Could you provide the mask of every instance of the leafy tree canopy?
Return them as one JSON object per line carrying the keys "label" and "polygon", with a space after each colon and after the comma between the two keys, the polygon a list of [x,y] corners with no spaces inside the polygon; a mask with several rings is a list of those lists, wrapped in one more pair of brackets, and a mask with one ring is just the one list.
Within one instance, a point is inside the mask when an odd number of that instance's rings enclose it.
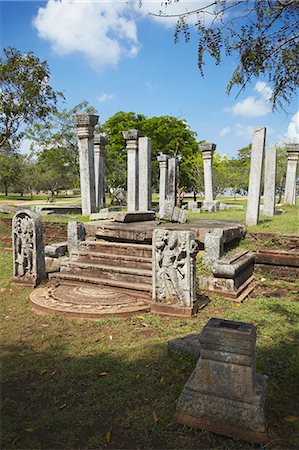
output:
{"label": "leafy tree canopy", "polygon": [[[165,17],[177,17],[177,24],[174,38],[176,43],[182,34],[187,42],[190,38],[190,23],[195,20],[195,27],[199,35],[198,50],[198,66],[202,76],[206,53],[215,60],[216,64],[220,63],[223,56],[237,55],[237,65],[227,86],[228,94],[234,86],[239,86],[241,91],[253,77],[265,77],[272,88],[271,100],[273,109],[282,106],[284,102],[289,103],[299,85],[298,55],[299,51],[299,5],[298,0],[211,0],[188,12],[174,16],[161,11],[159,15]],[[161,4],[167,6],[181,0],[167,0]]]}
{"label": "leafy tree canopy", "polygon": [[36,122],[46,117],[49,113],[54,111],[56,106],[57,100],[62,97],[61,93],[55,92],[49,83],[50,77],[50,71],[46,62],[42,61],[31,52],[27,53],[22,53],[14,48],[8,48],[3,50],[3,55],[0,59],[0,147],[9,143],[16,146],[24,135],[23,126],[31,122]]}

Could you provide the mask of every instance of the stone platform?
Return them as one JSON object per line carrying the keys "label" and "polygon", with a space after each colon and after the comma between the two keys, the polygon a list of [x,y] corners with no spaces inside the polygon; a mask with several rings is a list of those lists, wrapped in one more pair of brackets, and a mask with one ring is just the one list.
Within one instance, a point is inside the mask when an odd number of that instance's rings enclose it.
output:
{"label": "stone platform", "polygon": [[34,311],[40,314],[51,314],[55,313],[73,318],[82,318],[96,320],[109,316],[118,317],[129,317],[135,314],[142,313],[150,311],[150,298],[147,294],[136,293],[130,290],[120,289],[108,286],[98,286],[79,284],[58,284],[50,285],[36,289],[31,293],[30,298]]}
{"label": "stone platform", "polygon": [[151,243],[154,229],[159,228],[166,228],[170,230],[185,231],[192,231],[195,235],[196,239],[200,244],[204,244],[206,234],[216,229],[223,229],[223,241],[226,244],[236,239],[241,239],[245,234],[245,226],[239,222],[235,221],[215,220],[193,220],[187,223],[167,223],[158,220],[154,221],[149,221],[129,223],[120,223],[110,220],[104,220],[102,221],[97,221],[84,223],[88,236],[95,236],[99,239],[127,242]]}

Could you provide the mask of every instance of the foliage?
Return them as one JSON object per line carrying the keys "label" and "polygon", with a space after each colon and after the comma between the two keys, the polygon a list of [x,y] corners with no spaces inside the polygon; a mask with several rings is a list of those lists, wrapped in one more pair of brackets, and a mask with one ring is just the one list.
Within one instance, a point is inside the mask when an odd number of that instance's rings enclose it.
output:
{"label": "foliage", "polygon": [[[148,118],[141,114],[137,114],[133,112],[118,112],[106,121],[100,130],[105,132],[108,139],[108,143],[106,151],[106,170],[109,187],[126,187],[126,159],[125,142],[122,135],[123,131],[134,128],[141,131],[152,140],[152,177],[154,189],[158,189],[159,167],[157,157],[160,152],[170,155],[175,155],[180,156],[183,162],[193,153],[197,151],[197,146],[195,138],[195,133],[191,131],[186,122],[171,116],[165,116]],[[190,187],[189,178],[187,172],[182,164],[180,172],[180,185]]]}
{"label": "foliage", "polygon": [[8,191],[10,187],[14,185],[21,177],[22,173],[22,158],[14,154],[10,155],[0,155],[0,184],[3,188],[6,196],[8,195]]}
{"label": "foliage", "polygon": [[47,115],[55,110],[58,98],[62,97],[61,93],[55,92],[49,83],[50,77],[50,71],[46,62],[42,61],[31,52],[27,53],[22,53],[14,48],[3,49],[3,57],[0,58],[0,146],[12,144],[13,147],[17,146],[24,133],[21,129],[26,124],[43,120]]}
{"label": "foliage", "polygon": [[[184,36],[187,42],[190,38],[190,31],[189,22],[194,19],[199,38],[198,49],[198,66],[202,75],[206,54],[213,58],[218,66],[224,56],[237,55],[237,65],[227,86],[228,94],[234,86],[240,86],[240,90],[244,89],[248,82],[254,77],[265,77],[272,88],[271,101],[274,108],[282,106],[283,102],[289,103],[299,84],[298,60],[299,46],[299,35],[298,31],[299,17],[298,0],[212,0],[189,12],[185,12],[176,16],[178,19],[175,34],[175,43],[179,40],[180,35]],[[170,5],[174,0],[166,0],[163,5]],[[160,12],[160,16],[167,17],[167,8],[166,13]]]}

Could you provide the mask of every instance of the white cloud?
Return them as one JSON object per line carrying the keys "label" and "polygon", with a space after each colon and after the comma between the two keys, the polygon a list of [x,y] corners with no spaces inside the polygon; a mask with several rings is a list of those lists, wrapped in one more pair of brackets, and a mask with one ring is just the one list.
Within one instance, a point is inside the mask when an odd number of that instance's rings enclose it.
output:
{"label": "white cloud", "polygon": [[269,105],[262,99],[258,99],[253,96],[249,96],[242,101],[237,103],[231,108],[226,108],[231,111],[233,115],[237,116],[250,117],[258,117],[263,116],[269,113],[271,109]]}
{"label": "white cloud", "polygon": [[113,99],[114,98],[114,94],[102,93],[104,94],[99,95],[97,98],[98,101],[101,102],[105,102]]}
{"label": "white cloud", "polygon": [[266,83],[258,80],[254,87],[254,91],[258,92],[260,96],[259,98],[256,96],[248,96],[243,100],[236,103],[233,107],[229,108],[224,108],[225,111],[230,111],[234,116],[251,117],[260,117],[268,114],[271,110],[270,98],[271,98],[273,92],[270,86]]}
{"label": "white cloud", "polygon": [[256,90],[261,96],[265,101],[269,101],[273,93],[273,91],[271,87],[267,85],[267,83],[260,81],[258,81],[255,85],[254,90]]}
{"label": "white cloud", "polygon": [[231,128],[229,127],[225,127],[221,129],[219,133],[220,136],[223,137],[230,133],[231,132]]}
{"label": "white cloud", "polygon": [[129,2],[121,1],[116,2],[98,1],[94,2],[70,0],[49,0],[45,7],[40,7],[33,23],[40,37],[49,41],[55,53],[63,56],[76,52],[83,54],[91,65],[98,70],[102,70],[108,67],[115,67],[123,57],[134,57],[138,52],[139,46],[137,36],[137,26],[131,15],[135,10]]}
{"label": "white cloud", "polygon": [[299,110],[292,118],[287,130],[286,137],[288,140],[298,142],[299,144]]}

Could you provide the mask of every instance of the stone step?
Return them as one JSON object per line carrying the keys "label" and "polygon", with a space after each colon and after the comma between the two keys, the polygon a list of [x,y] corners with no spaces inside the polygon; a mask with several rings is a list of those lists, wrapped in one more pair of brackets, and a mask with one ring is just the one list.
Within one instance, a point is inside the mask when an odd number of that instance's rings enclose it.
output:
{"label": "stone step", "polygon": [[105,278],[95,277],[91,277],[81,274],[65,273],[59,272],[49,274],[49,279],[54,281],[56,280],[60,282],[73,284],[74,282],[78,282],[84,284],[91,285],[89,284],[107,286],[112,286],[120,288],[148,293],[152,291],[152,285],[143,283],[130,282]]}
{"label": "stone step", "polygon": [[114,242],[110,242],[103,240],[91,241],[87,240],[80,243],[80,250],[84,251],[84,250],[93,252],[106,253],[110,254],[113,253],[120,255],[135,256],[147,258],[152,258],[152,245],[142,244],[124,243],[122,242],[118,243]]}
{"label": "stone step", "polygon": [[152,258],[148,258],[136,256],[132,256],[119,254],[110,253],[104,253],[88,251],[84,251],[80,250],[80,251],[72,253],[72,261],[77,261],[81,262],[101,264],[105,265],[114,266],[125,267],[145,269],[152,270]]}
{"label": "stone step", "polygon": [[129,282],[143,283],[151,285],[152,283],[152,270],[135,268],[125,267],[120,267],[104,264],[97,264],[93,262],[91,263],[77,261],[70,259],[71,260],[61,263],[61,273],[81,274],[85,276],[91,277],[104,278]]}

